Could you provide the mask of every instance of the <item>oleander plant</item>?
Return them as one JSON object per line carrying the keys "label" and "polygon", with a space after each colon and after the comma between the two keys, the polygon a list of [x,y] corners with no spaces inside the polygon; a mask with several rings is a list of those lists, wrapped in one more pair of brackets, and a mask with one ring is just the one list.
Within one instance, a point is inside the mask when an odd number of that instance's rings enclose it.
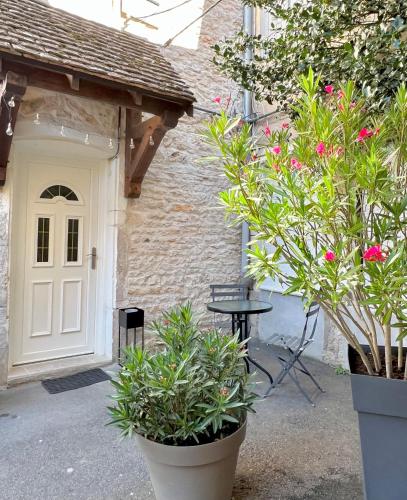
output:
{"label": "oleander plant", "polygon": [[124,352],[122,368],[112,383],[115,389],[114,404],[110,407],[111,423],[119,427],[123,436],[131,436],[134,432],[161,444],[186,446],[210,443],[234,433],[245,421],[247,412],[253,412],[253,405],[256,397],[252,390],[252,383],[245,367],[246,346],[238,340],[238,336],[226,336],[215,330],[203,331],[194,316],[190,303],[165,312],[161,321],[153,322],[152,327],[163,347],[155,352],[143,351],[139,348],[128,347]]}
{"label": "oleander plant", "polygon": [[[269,126],[257,131],[237,117],[228,117],[225,111],[211,121],[204,133],[205,138],[218,151],[217,156],[231,185],[220,196],[232,224],[248,223],[253,237],[248,250],[250,258],[250,274],[259,282],[268,277],[278,280],[288,293],[299,292],[307,303],[317,301],[334,324],[359,355],[366,374],[407,379],[407,365],[403,348],[403,339],[407,333],[407,107],[407,91],[404,83],[399,87],[388,110],[382,114],[372,114],[351,80],[344,85],[326,84],[310,70],[300,81],[298,98],[292,108],[294,119],[291,128],[286,124],[276,130]],[[391,348],[397,337],[398,352]]]}

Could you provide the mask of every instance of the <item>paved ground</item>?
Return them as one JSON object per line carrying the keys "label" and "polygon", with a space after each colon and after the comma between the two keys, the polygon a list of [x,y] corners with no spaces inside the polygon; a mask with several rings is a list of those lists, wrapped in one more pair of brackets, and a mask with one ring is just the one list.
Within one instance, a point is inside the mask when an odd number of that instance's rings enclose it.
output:
{"label": "paved ground", "polygon": [[[25,385],[0,393],[0,500],[115,500],[133,498],[139,500],[154,499],[146,468],[140,455],[132,441],[119,441],[117,429],[105,426],[108,417],[105,409],[111,389],[109,382],[103,382],[89,387],[50,396],[38,383]],[[349,377],[336,375],[331,367],[311,361],[310,366],[326,390],[325,394],[318,396],[315,409],[310,406],[289,379],[270,398],[257,404],[257,414],[250,417],[248,436],[242,448],[238,466],[234,500],[362,500],[359,446],[356,416],[352,410]],[[270,361],[264,349],[259,350],[254,347],[253,352],[259,360],[265,360],[275,373],[278,367]],[[312,387],[305,381],[305,387]],[[266,386],[259,384],[259,390]]]}

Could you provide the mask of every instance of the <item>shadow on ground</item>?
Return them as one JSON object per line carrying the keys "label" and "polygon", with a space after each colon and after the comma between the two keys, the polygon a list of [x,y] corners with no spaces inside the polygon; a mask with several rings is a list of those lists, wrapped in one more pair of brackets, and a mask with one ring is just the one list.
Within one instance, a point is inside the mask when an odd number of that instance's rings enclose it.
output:
{"label": "shadow on ground", "polygon": [[[115,500],[132,498],[142,500],[154,498],[146,467],[132,440],[120,441],[117,429],[105,425],[108,419],[106,406],[109,402],[107,395],[112,392],[110,383],[104,382],[92,386],[50,396],[38,383],[21,386],[0,393],[0,500]],[[266,400],[259,401],[256,406],[257,413],[249,418],[248,436],[241,450],[234,491],[234,500],[362,500],[362,493],[359,446],[356,416],[352,408],[349,376],[336,376],[333,369],[315,361],[309,361],[309,365],[326,391],[323,395],[317,395],[307,381],[303,384],[316,398],[315,409],[305,400],[293,383],[288,380]],[[251,349],[254,356],[277,374],[278,367],[271,359],[265,346],[253,343]],[[265,392],[267,385],[259,376],[258,392]]]}
{"label": "shadow on ground", "polygon": [[[303,358],[309,368],[325,391],[322,395],[306,376],[299,374],[299,380],[315,402],[316,406],[311,406],[288,377],[268,398],[258,403],[256,408],[257,414],[250,417],[247,439],[243,446],[239,461],[234,493],[234,500],[363,500],[360,462],[359,439],[356,414],[352,407],[350,381],[347,375],[336,375],[333,368],[316,361]],[[251,346],[252,355],[275,375],[281,367],[271,359],[268,347],[253,340]],[[260,373],[256,377],[259,393],[265,393],[268,388],[266,380]],[[283,351],[276,351],[280,354],[284,355]]]}

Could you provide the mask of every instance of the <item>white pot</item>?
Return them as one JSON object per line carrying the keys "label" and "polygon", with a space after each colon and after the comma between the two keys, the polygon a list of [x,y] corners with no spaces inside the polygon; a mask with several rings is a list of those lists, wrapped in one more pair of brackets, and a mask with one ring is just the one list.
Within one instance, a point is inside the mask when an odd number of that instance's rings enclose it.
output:
{"label": "white pot", "polygon": [[245,438],[246,432],[246,422],[236,432],[224,439],[207,444],[192,446],[168,446],[148,440],[140,435],[135,436],[137,443],[142,452],[147,463],[157,500],[231,500],[234,478],[240,446]]}

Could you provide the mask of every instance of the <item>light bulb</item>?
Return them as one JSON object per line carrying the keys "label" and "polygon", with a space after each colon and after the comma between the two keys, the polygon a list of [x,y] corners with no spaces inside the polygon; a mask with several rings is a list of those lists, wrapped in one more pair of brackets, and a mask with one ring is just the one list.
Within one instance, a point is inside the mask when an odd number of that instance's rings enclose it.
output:
{"label": "light bulb", "polygon": [[109,140],[109,146],[108,144],[109,149],[113,149],[113,142],[111,137]]}
{"label": "light bulb", "polygon": [[13,134],[13,130],[11,124],[11,122],[9,122],[6,130],[6,134],[9,136],[12,136]]}
{"label": "light bulb", "polygon": [[149,145],[152,146],[154,146],[155,142],[154,144],[154,140],[152,136],[150,135],[149,141]]}
{"label": "light bulb", "polygon": [[63,138],[65,135],[65,130],[63,125],[62,125],[60,130],[60,134]]}
{"label": "light bulb", "polygon": [[8,102],[8,106],[11,108],[14,108],[15,106],[15,102],[14,98],[15,99],[13,95]]}
{"label": "light bulb", "polygon": [[36,125],[40,125],[40,122],[39,113],[36,113],[35,119],[34,119],[33,123]]}
{"label": "light bulb", "polygon": [[89,145],[89,134],[86,134],[84,142],[86,145]]}
{"label": "light bulb", "polygon": [[130,149],[135,149],[135,146],[133,138],[131,138],[130,141]]}

